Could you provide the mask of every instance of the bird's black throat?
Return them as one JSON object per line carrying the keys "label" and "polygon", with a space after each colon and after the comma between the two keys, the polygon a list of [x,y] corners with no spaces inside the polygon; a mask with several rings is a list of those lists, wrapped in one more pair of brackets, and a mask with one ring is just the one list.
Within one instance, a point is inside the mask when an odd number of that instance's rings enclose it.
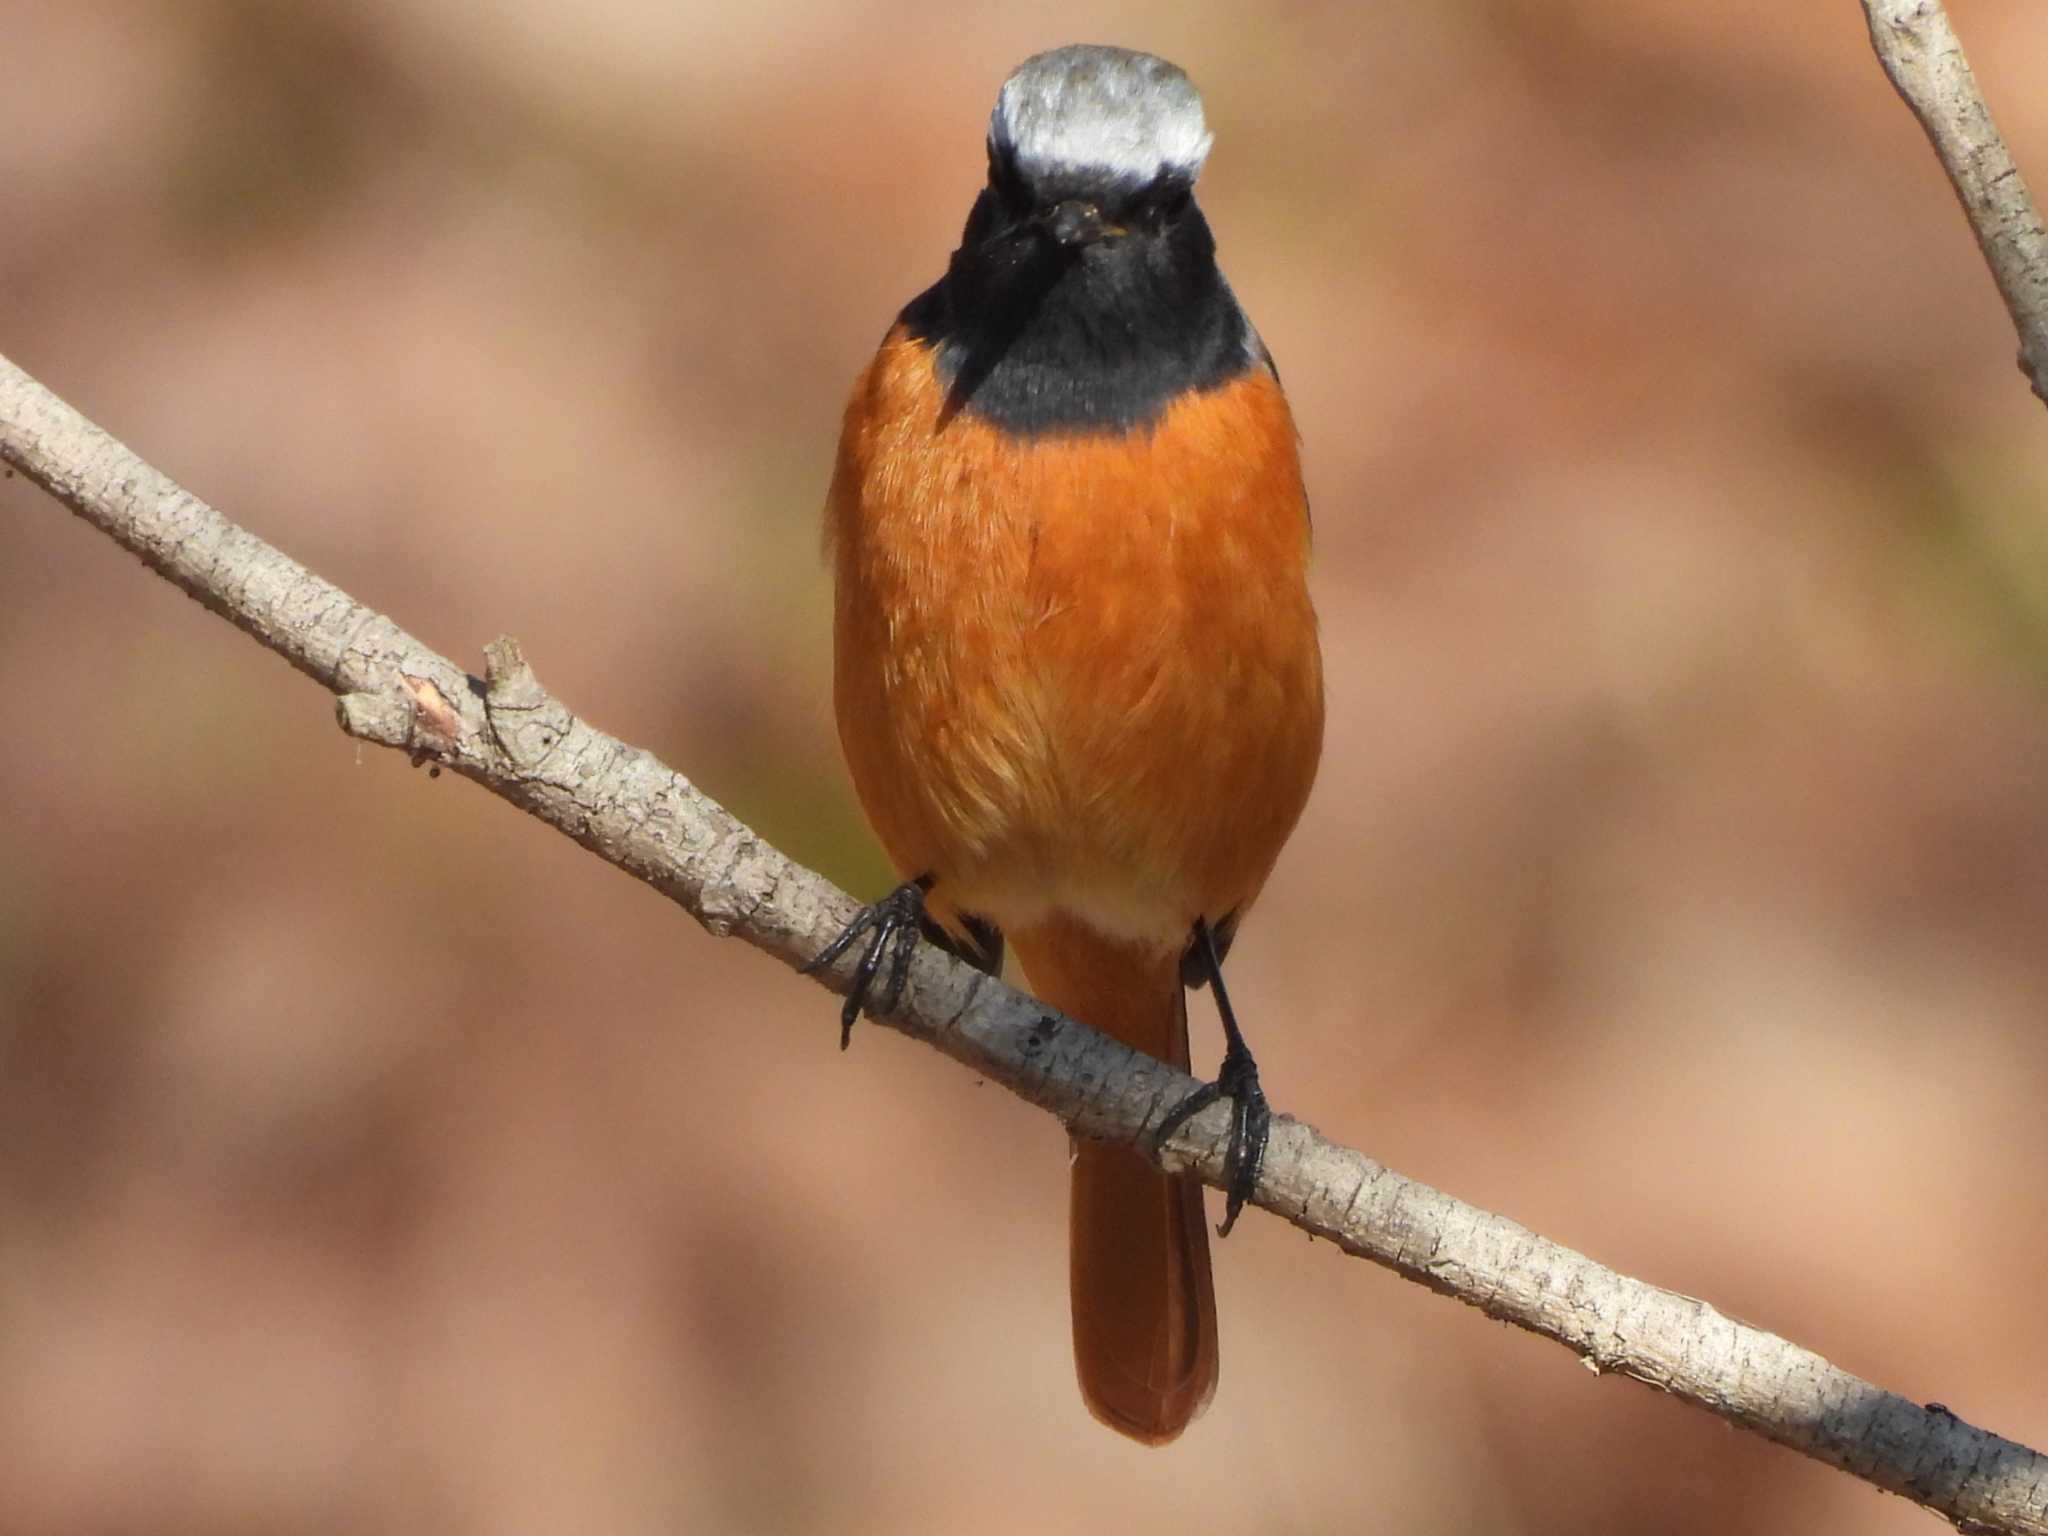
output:
{"label": "bird's black throat", "polygon": [[1062,245],[990,189],[979,197],[946,276],[905,307],[900,319],[910,334],[935,350],[939,374],[948,391],[947,417],[964,412],[1017,435],[1146,430],[1179,395],[1221,386],[1257,364],[1260,346],[1216,265],[1211,231],[1183,188],[1170,208],[1136,199],[1120,211],[1127,232],[1081,246]]}

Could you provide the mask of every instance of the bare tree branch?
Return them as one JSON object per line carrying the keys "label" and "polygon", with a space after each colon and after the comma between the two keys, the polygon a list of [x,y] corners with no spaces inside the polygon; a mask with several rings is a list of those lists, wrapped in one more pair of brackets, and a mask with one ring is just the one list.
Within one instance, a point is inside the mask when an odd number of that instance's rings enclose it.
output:
{"label": "bare tree branch", "polygon": [[[511,640],[491,644],[481,681],[184,491],[0,357],[0,456],[170,580],[337,694],[343,730],[470,777],[668,896],[717,936],[736,936],[794,966],[816,952],[856,910],[844,893],[784,857],[672,769],[580,720],[543,689]],[[1967,1530],[2048,1534],[2048,1458],[1871,1385],[1788,1341],[1723,1316],[1705,1302],[1631,1280],[1506,1220],[1403,1177],[1292,1119],[1279,1118],[1254,1202],[1317,1237],[1572,1350],[1590,1370],[1629,1376],[1937,1511]],[[1156,1153],[1150,1131],[1196,1082],[924,946],[890,1025],[968,1064],[1086,1136],[1123,1144],[1221,1185],[1228,1106],[1211,1106]],[[850,964],[827,982],[843,989]]]}
{"label": "bare tree branch", "polygon": [[1887,76],[1922,125],[1955,190],[2019,335],[2019,364],[2039,398],[2048,405],[2048,241],[2040,215],[1976,85],[1968,60],[1939,0],[1863,0],[1872,43]]}

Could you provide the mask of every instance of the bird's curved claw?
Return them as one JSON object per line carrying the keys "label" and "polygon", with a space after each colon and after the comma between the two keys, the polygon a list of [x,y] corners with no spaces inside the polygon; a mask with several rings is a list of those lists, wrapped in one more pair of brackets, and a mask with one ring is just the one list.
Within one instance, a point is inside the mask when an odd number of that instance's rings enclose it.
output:
{"label": "bird's curved claw", "polygon": [[865,936],[865,944],[841,1010],[841,1050],[848,1048],[853,1027],[868,1002],[878,976],[883,978],[878,1011],[890,1012],[901,998],[912,956],[921,935],[926,883],[911,880],[860,911],[832,942],[801,969],[803,974],[813,974],[833,964],[848,948]]}

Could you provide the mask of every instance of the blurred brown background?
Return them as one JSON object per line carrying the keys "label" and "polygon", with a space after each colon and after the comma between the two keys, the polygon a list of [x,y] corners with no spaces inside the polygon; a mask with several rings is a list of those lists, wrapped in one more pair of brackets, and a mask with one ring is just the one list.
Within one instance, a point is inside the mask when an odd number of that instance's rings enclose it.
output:
{"label": "blurred brown background", "polygon": [[[2048,421],[2012,365],[2014,340],[1944,181],[1870,55],[1856,5],[1559,0],[1401,5],[707,6],[684,0],[0,0],[0,349],[220,507],[459,659],[509,630],[573,706],[681,767],[797,857],[870,894],[885,881],[839,773],[828,707],[828,586],[814,532],[844,389],[898,306],[939,272],[981,174],[981,127],[1001,75],[1030,51],[1081,38],[1165,52],[1204,86],[1218,141],[1203,194],[1233,280],[1281,361],[1307,442],[1331,697],[1324,777],[1233,968],[1277,1103],[1408,1172],[2022,1440],[2048,1443],[2048,1030]],[[1067,1366],[1061,1136],[1054,1124],[880,1029],[836,1052],[832,1000],[470,788],[347,743],[324,696],[16,480],[0,503],[0,1529],[12,1532],[1925,1532],[1927,1517],[1256,1218],[1219,1250],[1226,1369],[1214,1410],[1175,1450],[1143,1454],[1085,1418]],[[2031,0],[1972,0],[1956,16],[2020,164],[2048,191],[2048,12]]]}

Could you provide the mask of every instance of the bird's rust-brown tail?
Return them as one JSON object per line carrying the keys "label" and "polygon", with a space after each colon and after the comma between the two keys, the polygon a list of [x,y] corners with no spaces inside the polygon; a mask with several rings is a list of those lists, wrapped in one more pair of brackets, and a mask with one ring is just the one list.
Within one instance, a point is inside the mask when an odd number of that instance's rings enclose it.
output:
{"label": "bird's rust-brown tail", "polygon": [[[1216,1312],[1201,1185],[1189,1179],[1167,1177],[1126,1149],[1083,1142],[1076,1144],[1071,1181],[1070,1274],[1075,1359],[1082,1395],[1094,1416],[1133,1439],[1154,1445],[1171,1442],[1210,1401],[1218,1376]],[[1056,917],[1039,927],[1010,936],[1035,994],[1061,1011],[1175,1066],[1189,1065],[1186,1013],[1177,953],[1160,955],[1109,940],[1070,918]]]}

